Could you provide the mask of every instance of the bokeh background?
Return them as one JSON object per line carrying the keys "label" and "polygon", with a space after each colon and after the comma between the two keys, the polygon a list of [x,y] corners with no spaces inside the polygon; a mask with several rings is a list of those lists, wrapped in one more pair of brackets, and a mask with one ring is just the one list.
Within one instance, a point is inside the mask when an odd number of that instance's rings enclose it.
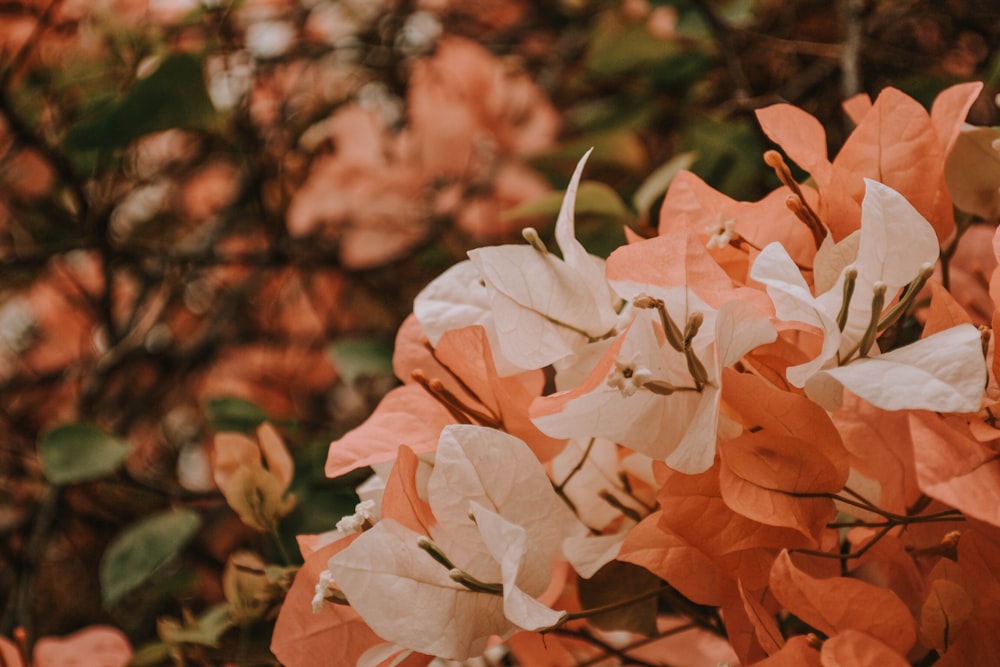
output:
{"label": "bokeh background", "polygon": [[[524,225],[550,235],[563,187],[582,152],[594,147],[577,207],[581,241],[597,255],[623,242],[625,225],[646,236],[655,233],[659,202],[673,175],[686,167],[732,198],[756,200],[778,184],[761,157],[770,146],[752,118],[754,108],[787,101],[818,117],[826,129],[832,155],[852,128],[840,104],[854,95],[896,86],[925,104],[950,83],[979,79],[987,84],[969,119],[980,126],[1000,123],[994,99],[1000,85],[1000,11],[991,0],[552,0],[10,0],[0,7],[0,636],[23,626],[31,639],[103,622],[123,629],[135,646],[158,643],[147,664],[183,658],[193,664],[220,664],[239,655],[245,664],[273,664],[266,647],[280,593],[236,627],[213,627],[205,612],[228,599],[223,573],[233,554],[245,548],[294,566],[296,534],[326,531],[355,506],[357,478],[326,480],[322,468],[329,442],[360,422],[393,384],[392,339],[421,287],[477,245],[518,241]],[[265,418],[278,425],[294,456],[296,507],[273,535],[246,527],[227,505],[211,474],[216,433],[251,430]],[[154,544],[143,563],[113,561],[128,538]]]}

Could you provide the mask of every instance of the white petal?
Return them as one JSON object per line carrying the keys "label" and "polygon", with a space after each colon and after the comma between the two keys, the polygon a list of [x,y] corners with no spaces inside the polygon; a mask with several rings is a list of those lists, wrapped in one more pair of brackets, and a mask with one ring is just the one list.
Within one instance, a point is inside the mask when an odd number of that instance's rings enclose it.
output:
{"label": "white petal", "polygon": [[986,369],[979,331],[973,325],[963,324],[876,357],[857,360],[844,366],[821,371],[873,405],[886,410],[923,409],[944,412],[973,412],[979,409],[984,392]]}

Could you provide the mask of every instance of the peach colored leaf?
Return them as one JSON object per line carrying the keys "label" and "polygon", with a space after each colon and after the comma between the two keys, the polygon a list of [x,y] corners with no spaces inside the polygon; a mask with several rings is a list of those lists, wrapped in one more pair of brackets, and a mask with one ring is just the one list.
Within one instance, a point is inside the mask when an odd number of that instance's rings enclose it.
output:
{"label": "peach colored leaf", "polygon": [[741,578],[746,586],[754,589],[766,586],[774,554],[783,547],[796,548],[815,548],[815,540],[793,529],[765,525],[736,513],[724,503],[719,486],[719,463],[715,467],[699,475],[670,474],[663,483],[658,499],[662,508],[659,525],[663,531],[676,535],[733,578]]}
{"label": "peach colored leaf", "polygon": [[434,356],[432,345],[415,315],[411,313],[400,326],[395,339],[392,359],[393,373],[405,384],[414,384],[413,371],[421,371],[426,377],[440,380],[449,391],[459,395],[462,390],[460,384],[438,361]]}
{"label": "peach colored leaf", "polygon": [[827,144],[825,130],[818,120],[803,110],[788,104],[777,104],[754,111],[765,134],[781,147],[792,161],[813,175],[821,190],[825,186],[830,168],[830,163],[827,156]]}
{"label": "peach colored leaf", "polygon": [[841,105],[843,110],[855,125],[860,124],[866,115],[870,112],[873,105],[870,96],[866,93],[860,93],[845,100]]}
{"label": "peach colored leaf", "polygon": [[996,632],[1000,624],[1000,606],[994,603],[981,606],[978,614],[968,621],[960,634],[947,652],[935,663],[935,667],[967,667],[973,665],[992,665],[1000,653],[1000,633]]}
{"label": "peach colored leaf", "polygon": [[635,297],[643,289],[625,288],[623,284],[636,285],[651,285],[662,288],[687,287],[712,308],[719,309],[725,302],[735,299],[743,299],[754,305],[763,313],[771,313],[771,306],[760,290],[734,287],[732,280],[707,251],[704,242],[688,229],[684,228],[650,239],[620,247],[609,256],[607,262],[607,277],[614,285],[619,294],[627,298]]}
{"label": "peach colored leaf", "polygon": [[970,109],[983,89],[983,83],[977,81],[954,85],[944,90],[938,94],[931,106],[930,117],[938,136],[939,141],[945,155],[949,155],[953,148]]}
{"label": "peach colored leaf", "polygon": [[833,518],[835,510],[831,499],[795,497],[790,493],[835,493],[842,489],[846,477],[840,476],[830,461],[814,450],[803,440],[763,430],[724,442],[719,446],[722,462],[719,483],[723,500],[737,513],[764,524],[795,529],[814,539],[824,530],[825,524]]}
{"label": "peach colored leaf", "polygon": [[337,664],[354,664],[363,653],[381,640],[365,623],[353,608],[341,605],[326,605],[317,613],[313,613],[312,602],[321,571],[326,570],[329,558],[346,548],[360,533],[325,546],[307,556],[304,564],[295,577],[282,605],[274,628],[270,649],[285,667],[307,667],[314,664],[318,654]]}
{"label": "peach colored leaf", "polygon": [[5,637],[0,636],[0,657],[8,667],[23,667],[23,663],[20,656],[20,652],[16,644]]}
{"label": "peach colored leaf", "polygon": [[358,468],[390,460],[394,457],[400,444],[407,444],[417,453],[431,452],[435,449],[441,429],[456,420],[453,415],[418,385],[408,385],[391,390],[382,400],[373,413],[363,424],[331,443],[325,467],[327,477],[337,477]]}
{"label": "peach colored leaf", "polygon": [[771,571],[770,584],[772,593],[788,611],[819,631],[829,636],[848,630],[858,630],[880,640],[898,652],[905,654],[913,645],[916,639],[915,623],[908,609],[895,593],[859,580],[838,577],[816,579],[797,568],[792,562],[787,550],[783,550],[775,561]]}
{"label": "peach colored leaf", "polygon": [[858,630],[848,629],[824,641],[821,651],[820,658],[823,667],[908,667],[910,664],[901,653],[875,638]]}
{"label": "peach colored leaf", "polygon": [[265,422],[259,426],[256,432],[261,452],[269,470],[275,477],[283,489],[287,489],[291,483],[294,472],[294,462],[281,436],[272,424]]}
{"label": "peach colored leaf", "polygon": [[828,480],[832,487],[847,477],[849,466],[846,450],[839,431],[825,410],[803,396],[783,391],[753,375],[728,369],[723,372],[723,396],[726,404],[738,413],[746,427],[760,427],[771,432],[808,441],[812,450],[832,466],[832,479]]}
{"label": "peach colored leaf", "polygon": [[746,614],[753,627],[758,642],[768,655],[772,655],[780,651],[786,642],[775,620],[775,615],[767,610],[762,599],[763,591],[747,591],[741,582],[737,582],[739,594],[744,606]]}
{"label": "peach colored leaf", "polygon": [[755,667],[824,667],[820,659],[820,654],[803,634],[790,638],[780,651],[762,661],[755,663]]}
{"label": "peach colored leaf", "polygon": [[925,338],[933,334],[938,333],[960,324],[972,324],[969,314],[955,298],[938,281],[932,280],[928,282],[931,292],[931,298],[921,338]]}
{"label": "peach colored leaf", "polygon": [[550,437],[538,429],[528,416],[532,401],[541,394],[545,382],[544,375],[541,370],[531,370],[504,377],[500,376],[494,362],[494,356],[486,331],[480,326],[472,326],[447,332],[441,337],[435,356],[450,372],[468,393],[485,406],[497,419],[497,426],[527,443],[540,461],[548,461],[566,446],[564,440]]}
{"label": "peach colored leaf", "polygon": [[261,453],[258,445],[245,435],[234,432],[223,432],[216,435],[214,442],[213,475],[216,485],[222,488],[227,486],[240,469],[252,466],[260,466],[261,460]]}
{"label": "peach colored leaf", "polygon": [[811,447],[812,442],[798,437],[784,435],[765,428],[725,442],[722,454],[725,466],[744,479],[765,489],[794,493],[837,493],[843,488],[846,477],[819,449]]}
{"label": "peach colored leaf", "polygon": [[733,650],[737,655],[741,664],[755,664],[766,658],[767,654],[757,639],[756,628],[747,614],[743,600],[735,587],[730,592],[720,610],[721,614],[725,620],[726,636]]}
{"label": "peach colored leaf", "polygon": [[955,141],[945,166],[945,178],[956,207],[965,212],[980,216],[987,220],[995,220],[1000,214],[1000,152],[996,147],[996,142],[1000,137],[1000,133],[994,128],[965,125]]}
{"label": "peach colored leaf", "polygon": [[906,412],[898,411],[892,412],[881,410],[851,393],[847,392],[841,409],[831,415],[844,444],[850,454],[852,466],[865,476],[878,480],[881,487],[881,497],[880,506],[889,511],[903,513],[920,495],[915,472],[908,417]]}
{"label": "peach colored leaf", "polygon": [[404,526],[416,532],[429,535],[429,529],[437,522],[429,505],[418,493],[416,479],[419,461],[412,449],[405,445],[401,445],[398,450],[395,462],[386,484],[382,500],[381,513],[383,517],[394,519]]}
{"label": "peach colored leaf", "polygon": [[[704,246],[712,233],[725,222],[732,221],[737,234],[759,248],[776,241],[781,243],[800,264],[809,265],[816,251],[815,241],[809,229],[798,220],[784,202],[791,191],[784,187],[778,188],[756,202],[736,201],[719,192],[690,172],[681,172],[670,186],[660,210],[658,235],[669,235],[680,229],[695,233]],[[746,266],[739,271],[735,271],[735,260],[746,264],[749,258],[745,251],[727,247],[712,253],[716,260],[737,283],[745,282]],[[803,189],[812,204],[817,197],[814,190],[806,185]],[[733,258],[734,264],[732,268],[724,262],[726,256]]]}
{"label": "peach colored leaf", "polygon": [[985,599],[1000,599],[1000,545],[990,539],[979,530],[966,530],[962,532],[958,547],[958,563],[976,585],[975,593]]}
{"label": "peach colored leaf", "polygon": [[968,621],[974,610],[974,601],[962,585],[948,579],[941,578],[931,582],[921,612],[919,629],[920,637],[923,643],[943,654],[955,641],[964,625]]}
{"label": "peach colored leaf", "polygon": [[46,637],[39,639],[35,646],[33,664],[37,667],[124,667],[129,664],[133,654],[129,641],[121,631],[114,627],[96,625],[90,626],[64,637]]}
{"label": "peach colored leaf", "polygon": [[1000,459],[994,450],[972,438],[964,420],[947,419],[931,412],[912,412],[909,416],[913,445],[917,482],[924,493],[961,510],[967,515],[1000,527]]}
{"label": "peach colored leaf", "polygon": [[503,615],[503,597],[473,591],[452,580],[444,567],[418,546],[419,535],[390,519],[385,519],[358,536],[351,545],[330,559],[329,568],[351,605],[380,637],[403,647],[448,659],[463,660],[483,653],[491,635],[508,635],[514,628]]}
{"label": "peach colored leaf", "polygon": [[[830,183],[843,194],[860,202],[862,189],[860,179],[865,177],[879,181],[898,192],[934,225],[937,239],[943,242],[954,230],[954,218],[946,191],[942,196],[944,152],[929,115],[920,104],[897,89],[888,87],[880,93],[871,110],[849,137],[833,162],[834,178]],[[841,202],[833,202],[819,214],[831,228],[849,229],[851,225],[843,221],[844,214],[853,215],[850,211],[841,208]],[[828,191],[821,185],[821,192],[825,197]]]}
{"label": "peach colored leaf", "polygon": [[728,576],[697,550],[673,533],[663,530],[660,525],[661,512],[654,512],[629,531],[618,555],[618,559],[641,566],[668,582],[689,599],[700,604],[713,605],[721,604],[725,592],[732,584]]}

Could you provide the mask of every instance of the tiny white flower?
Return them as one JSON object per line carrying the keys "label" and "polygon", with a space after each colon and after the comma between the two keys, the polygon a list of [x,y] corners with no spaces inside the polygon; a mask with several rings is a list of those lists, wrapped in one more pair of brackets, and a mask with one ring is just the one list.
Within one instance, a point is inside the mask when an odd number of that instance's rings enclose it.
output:
{"label": "tiny white flower", "polygon": [[735,220],[731,219],[726,219],[720,213],[718,223],[714,225],[705,226],[705,232],[711,235],[706,245],[707,248],[722,248],[729,244],[736,235],[735,228]]}
{"label": "tiny white flower", "polygon": [[320,577],[315,589],[315,593],[312,602],[312,609],[314,614],[319,612],[323,608],[326,595],[330,586],[333,584],[333,575],[329,570],[325,570],[320,573]]}
{"label": "tiny white flower", "polygon": [[624,397],[632,396],[647,382],[654,378],[651,369],[638,365],[637,360],[638,355],[634,353],[628,360],[623,360],[620,356],[615,359],[613,368],[609,372],[606,382],[608,386],[619,390]]}

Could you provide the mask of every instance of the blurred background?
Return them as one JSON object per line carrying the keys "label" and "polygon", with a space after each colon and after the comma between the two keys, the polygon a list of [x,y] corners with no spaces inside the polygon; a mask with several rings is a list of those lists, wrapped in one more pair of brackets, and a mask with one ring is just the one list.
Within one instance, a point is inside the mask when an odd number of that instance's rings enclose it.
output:
{"label": "blurred background", "polygon": [[[1000,10],[991,0],[559,0],[3,0],[0,11],[0,636],[23,626],[30,637],[63,634],[95,622],[120,626],[136,646],[155,641],[148,664],[181,656],[192,664],[218,664],[239,652],[248,664],[271,664],[266,645],[280,594],[235,622],[213,624],[208,612],[233,597],[222,576],[234,552],[249,548],[269,562],[296,564],[295,535],[328,530],[355,506],[358,477],[328,481],[322,474],[328,443],[361,421],[393,384],[392,339],[421,287],[477,245],[518,241],[527,224],[549,236],[572,167],[587,148],[594,147],[577,210],[580,239],[601,256],[623,242],[625,225],[645,236],[656,234],[658,205],[673,175],[686,167],[733,199],[758,199],[779,183],[760,156],[771,146],[753,120],[753,109],[779,102],[796,104],[821,120],[833,155],[852,127],[840,104],[854,95],[896,86],[926,105],[948,84],[979,79],[987,85],[969,120],[987,126],[1000,122],[993,100],[1000,85]],[[213,439],[218,432],[250,432],[265,418],[277,424],[294,457],[296,507],[270,535],[247,528],[228,507],[212,476]]]}

